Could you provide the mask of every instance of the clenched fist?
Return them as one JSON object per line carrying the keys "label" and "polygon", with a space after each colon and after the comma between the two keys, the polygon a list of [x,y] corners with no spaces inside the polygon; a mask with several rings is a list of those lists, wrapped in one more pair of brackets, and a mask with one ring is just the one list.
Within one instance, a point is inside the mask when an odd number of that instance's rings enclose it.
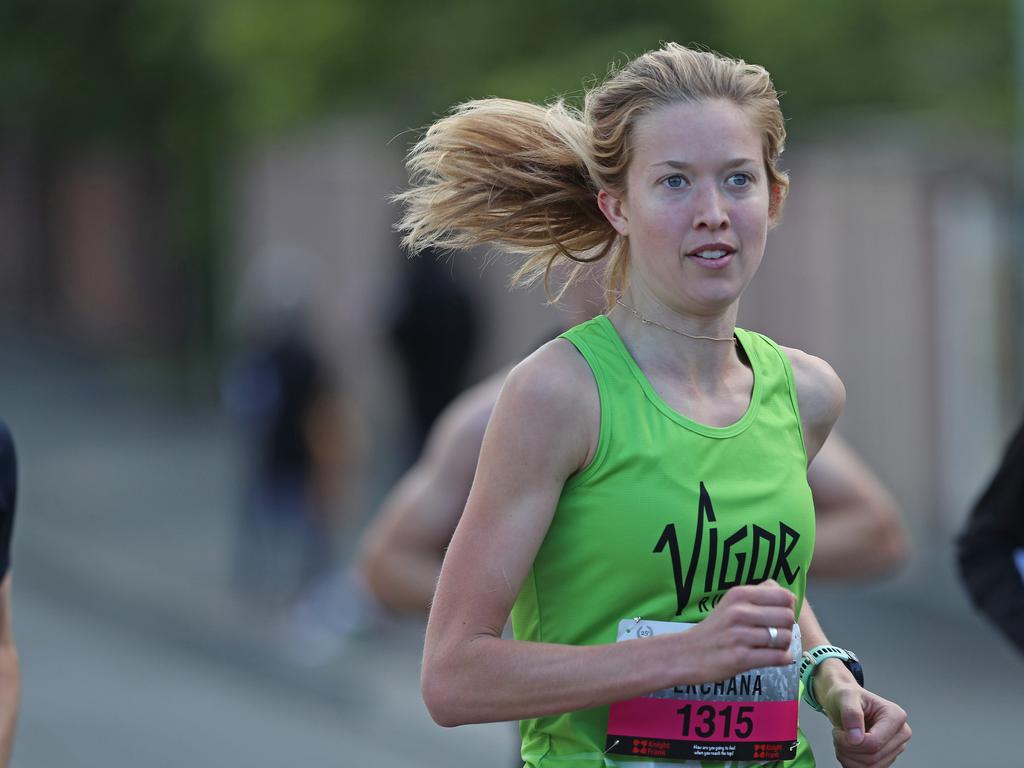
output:
{"label": "clenched fist", "polygon": [[785,666],[795,662],[789,651],[794,620],[795,595],[770,579],[760,584],[739,586],[730,589],[706,619],[679,638],[686,643],[687,664],[684,678],[675,684],[693,684],[726,679],[758,667]]}

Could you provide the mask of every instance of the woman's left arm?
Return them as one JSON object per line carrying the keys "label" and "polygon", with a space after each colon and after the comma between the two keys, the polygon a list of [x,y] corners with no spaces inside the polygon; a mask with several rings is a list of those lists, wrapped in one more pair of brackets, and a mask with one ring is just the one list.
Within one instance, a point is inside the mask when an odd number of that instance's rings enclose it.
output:
{"label": "woman's left arm", "polygon": [[[837,659],[828,659],[817,665],[811,678],[814,696],[833,725],[833,738],[837,759],[844,768],[888,768],[905,749],[912,733],[907,721],[907,714],[901,707],[860,686],[845,665]],[[804,647],[808,649],[829,643],[809,604],[805,599],[799,620]]]}

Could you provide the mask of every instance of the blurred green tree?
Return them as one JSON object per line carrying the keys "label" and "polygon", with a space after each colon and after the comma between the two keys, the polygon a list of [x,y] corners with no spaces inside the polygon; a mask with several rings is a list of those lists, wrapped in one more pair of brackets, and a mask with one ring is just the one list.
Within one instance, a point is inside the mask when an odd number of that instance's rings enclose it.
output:
{"label": "blurred green tree", "polygon": [[542,99],[578,92],[586,79],[604,75],[611,60],[624,59],[669,39],[696,43],[767,66],[786,93],[786,112],[798,119],[875,109],[924,110],[953,118],[967,114],[1004,125],[1010,113],[1012,73],[1011,7],[1008,0],[978,0],[969,4],[948,0],[863,0],[859,2],[782,0],[773,3],[650,0],[640,5],[601,1],[556,3],[526,0],[513,4],[490,4],[464,0],[361,2],[354,0],[297,0],[283,5],[270,0],[212,0],[204,5],[205,42],[234,88],[237,114],[245,116],[247,131],[272,131],[334,112],[355,108],[381,110],[403,119],[426,120],[458,100],[498,93],[514,98]]}

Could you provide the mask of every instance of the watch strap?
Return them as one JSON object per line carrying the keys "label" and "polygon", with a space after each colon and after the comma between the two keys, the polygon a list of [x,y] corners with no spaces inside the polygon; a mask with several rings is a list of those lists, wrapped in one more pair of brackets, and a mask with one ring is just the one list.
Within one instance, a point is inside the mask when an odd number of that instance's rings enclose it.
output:
{"label": "watch strap", "polygon": [[851,672],[859,684],[863,686],[863,675],[859,660],[853,652],[836,646],[826,645],[821,645],[803,652],[799,668],[800,678],[804,685],[803,698],[806,703],[820,713],[823,709],[815,697],[812,686],[814,671],[819,664],[831,658],[839,659]]}

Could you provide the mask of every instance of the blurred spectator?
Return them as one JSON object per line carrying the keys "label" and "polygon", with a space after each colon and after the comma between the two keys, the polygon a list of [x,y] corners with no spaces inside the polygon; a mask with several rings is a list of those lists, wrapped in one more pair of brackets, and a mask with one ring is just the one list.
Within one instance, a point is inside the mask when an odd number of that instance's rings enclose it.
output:
{"label": "blurred spectator", "polygon": [[1024,422],[1022,422],[990,484],[975,506],[965,528],[958,539],[958,559],[962,578],[976,607],[989,617],[1020,651],[1024,653]]}
{"label": "blurred spectator", "polygon": [[13,743],[20,689],[20,674],[18,657],[11,626],[11,590],[10,551],[17,494],[17,465],[14,444],[7,426],[0,420],[0,768],[8,765]]}
{"label": "blurred spectator", "polygon": [[309,341],[292,324],[254,345],[241,361],[232,366],[225,383],[225,399],[229,409],[242,419],[251,453],[250,473],[244,501],[235,576],[240,593],[271,607],[279,607],[305,590],[326,573],[332,561],[335,506],[350,457],[344,426],[347,414],[332,377]]}
{"label": "blurred spectator", "polygon": [[428,250],[405,265],[402,271],[403,280],[394,316],[390,324],[391,338],[401,364],[414,422],[413,453],[419,452],[436,417],[465,386],[465,379],[478,337],[478,314],[468,290],[456,277],[447,263],[439,260],[441,254]]}

